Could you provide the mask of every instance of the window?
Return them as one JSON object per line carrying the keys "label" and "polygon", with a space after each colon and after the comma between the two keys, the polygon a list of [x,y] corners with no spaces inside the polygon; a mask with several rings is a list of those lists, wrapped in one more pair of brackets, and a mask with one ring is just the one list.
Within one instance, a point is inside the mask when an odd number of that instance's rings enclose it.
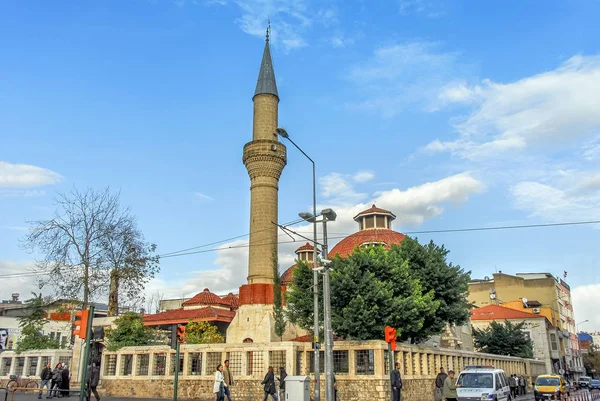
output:
{"label": "window", "polygon": [[223,362],[221,361],[222,353],[220,352],[208,352],[207,355],[206,367],[205,371],[205,375],[214,375],[216,370],[217,366]]}
{"label": "window", "polygon": [[235,379],[236,376],[241,376],[242,374],[242,362],[244,354],[243,352],[228,352],[226,355],[230,365],[229,367],[231,372]]}
{"label": "window", "polygon": [[27,375],[30,376],[34,376],[36,375],[39,358],[37,357],[30,357],[29,359],[28,357],[28,362]]}
{"label": "window", "polygon": [[64,364],[70,365],[71,363],[71,357],[69,356],[60,356],[59,359],[59,363]]}
{"label": "window", "polygon": [[149,367],[149,354],[138,354],[137,357],[136,375],[140,376],[144,376],[148,375]]}
{"label": "window", "polygon": [[279,369],[283,367],[284,369],[286,366],[286,352],[284,351],[269,351],[269,365],[273,367],[275,371],[275,372],[279,372]]}
{"label": "window", "polygon": [[123,376],[129,376],[133,373],[132,372],[133,354],[126,354],[125,355],[121,355],[121,370],[120,374]]}
{"label": "window", "polygon": [[378,215],[377,217],[376,215],[376,224],[378,228],[387,228],[386,225],[385,220],[385,216]]}
{"label": "window", "polygon": [[496,383],[495,388],[497,390],[501,390],[503,386],[502,387],[502,382],[499,374],[495,374]]}
{"label": "window", "polygon": [[[170,356],[171,370],[169,374],[174,376],[176,364],[175,360],[176,356],[176,353],[171,353]],[[180,353],[179,358],[179,370],[178,374],[183,374],[184,368],[184,355]]]}
{"label": "window", "polygon": [[114,376],[116,373],[116,365],[117,355],[107,355],[106,358],[105,369],[104,374],[107,376]]}
{"label": "window", "polygon": [[474,388],[489,389],[493,389],[493,373],[484,373],[466,372],[468,373],[461,374],[457,382],[463,388]]}
{"label": "window", "polygon": [[1,371],[0,375],[4,376],[8,376],[9,375],[12,362],[12,358],[2,358],[1,367]]}
{"label": "window", "polygon": [[374,375],[374,350],[355,350],[356,366],[356,375]]}
{"label": "window", "polygon": [[166,354],[154,354],[154,359],[153,370],[152,375],[159,376],[165,375],[166,367]]}
{"label": "window", "polygon": [[42,360],[41,365],[42,367],[46,367],[47,364],[52,362],[51,361],[52,357],[50,356],[42,356],[41,359]]}
{"label": "window", "polygon": [[365,221],[365,228],[369,229],[370,228],[374,228],[374,216],[369,216],[364,219]]}
{"label": "window", "polygon": [[296,351],[296,358],[295,375],[301,375],[302,371],[303,361],[303,352],[301,351]]}
{"label": "window", "polygon": [[349,374],[349,360],[348,351],[344,350],[335,351],[334,349],[333,354],[333,365],[334,373],[338,375],[342,375]]}
{"label": "window", "polygon": [[15,360],[15,367],[14,374],[18,376],[22,376],[23,374],[25,363],[25,357],[16,357]]}
{"label": "window", "polygon": [[[314,351],[310,351],[308,352],[309,364],[309,373],[314,373]],[[324,372],[324,361],[325,357],[324,355],[324,351],[319,351],[319,372]]]}
{"label": "window", "polygon": [[261,377],[265,372],[265,367],[263,364],[263,352],[259,351],[251,351],[247,353],[247,375],[257,377]]}
{"label": "window", "polygon": [[189,374],[192,375],[201,375],[202,361],[202,354],[200,353],[190,353],[189,356]]}

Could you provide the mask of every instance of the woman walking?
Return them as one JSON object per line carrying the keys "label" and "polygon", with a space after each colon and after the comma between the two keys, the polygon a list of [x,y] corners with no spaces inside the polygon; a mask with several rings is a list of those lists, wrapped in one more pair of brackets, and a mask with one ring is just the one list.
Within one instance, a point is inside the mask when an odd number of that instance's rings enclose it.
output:
{"label": "woman walking", "polygon": [[216,369],[214,381],[213,390],[216,396],[216,401],[224,401],[224,393],[225,393],[224,389],[226,385],[225,382],[223,372],[223,365],[219,364]]}
{"label": "woman walking", "polygon": [[62,365],[63,364],[59,363],[55,366],[55,368],[52,372],[52,376],[50,396],[50,397],[47,398],[52,398],[53,396],[60,397],[61,393],[62,373]]}
{"label": "woman walking", "polygon": [[275,378],[272,366],[268,366],[268,371],[263,381],[260,383],[264,385],[264,397],[263,401],[267,401],[269,394],[274,399],[272,400],[278,401],[277,392],[275,384]]}

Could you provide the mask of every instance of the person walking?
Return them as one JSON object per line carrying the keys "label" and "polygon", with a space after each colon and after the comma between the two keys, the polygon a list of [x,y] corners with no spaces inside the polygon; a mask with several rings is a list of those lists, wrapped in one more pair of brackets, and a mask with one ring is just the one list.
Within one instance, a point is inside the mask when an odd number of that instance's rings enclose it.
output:
{"label": "person walking", "polygon": [[442,391],[444,384],[445,379],[448,377],[443,367],[442,368],[441,366],[440,371],[436,377],[435,384],[436,388],[435,389],[435,393],[434,395],[435,401],[442,401],[443,396]]}
{"label": "person walking", "polygon": [[224,401],[225,391],[226,385],[224,376],[223,371],[224,370],[223,365],[219,364],[216,369],[214,380],[213,388],[213,392],[216,396],[216,401]]}
{"label": "person walking", "polygon": [[449,370],[448,375],[444,381],[443,389],[442,390],[444,400],[449,401],[457,401],[458,396],[457,393],[457,388],[460,387],[456,382],[455,373],[453,370]]}
{"label": "person walking", "polygon": [[51,388],[50,393],[50,399],[54,396],[59,396],[60,394],[60,390],[62,379],[62,367],[61,363],[58,363],[52,372]]}
{"label": "person walking", "polygon": [[96,401],[100,401],[100,397],[97,391],[97,387],[99,383],[99,378],[100,374],[99,369],[95,362],[88,367],[87,372],[86,391],[85,398],[86,396],[86,401],[90,401],[92,391],[96,400]]}
{"label": "person walking", "polygon": [[65,397],[70,397],[70,372],[67,364],[64,364],[62,368],[62,380],[61,384],[62,396]]}
{"label": "person walking", "polygon": [[509,382],[510,392],[513,399],[516,398],[517,398],[517,383],[516,374],[515,376],[514,374],[509,377]]}
{"label": "person walking", "polygon": [[263,401],[267,401],[270,394],[273,400],[278,401],[277,392],[275,384],[275,378],[272,366],[268,366],[268,371],[261,383],[265,386],[263,387],[264,391],[264,396]]}
{"label": "person walking", "polygon": [[41,382],[40,387],[40,391],[38,396],[38,400],[42,398],[42,393],[45,386],[46,388],[46,398],[51,398],[51,387],[52,371],[51,364],[52,363],[48,362],[45,367],[42,371],[40,375]]}
{"label": "person walking", "polygon": [[279,386],[280,392],[280,398],[285,401],[285,378],[287,377],[287,373],[284,367],[280,367],[279,382],[280,382]]}
{"label": "person walking", "polygon": [[226,396],[228,400],[228,401],[232,401],[231,399],[230,388],[234,383],[234,379],[230,369],[230,361],[225,359],[224,364],[223,374],[224,376],[224,397]]}
{"label": "person walking", "polygon": [[518,378],[519,390],[519,395],[526,395],[526,381],[524,377],[525,376],[520,375]]}
{"label": "person walking", "polygon": [[391,377],[391,383],[392,397],[393,401],[401,401],[401,395],[402,383],[400,371],[399,372],[400,367],[400,363],[396,361],[395,368],[392,372]]}

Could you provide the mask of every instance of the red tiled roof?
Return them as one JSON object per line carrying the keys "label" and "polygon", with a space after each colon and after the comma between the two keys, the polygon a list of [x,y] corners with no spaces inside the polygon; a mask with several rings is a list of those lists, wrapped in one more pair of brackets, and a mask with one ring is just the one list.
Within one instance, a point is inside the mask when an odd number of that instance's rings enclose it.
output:
{"label": "red tiled roof", "polygon": [[389,249],[392,244],[400,244],[402,240],[406,237],[404,234],[387,229],[367,229],[355,233],[345,238],[335,245],[329,253],[329,257],[331,258],[338,254],[342,257],[346,257],[352,253],[357,246],[368,243],[384,243],[386,249]]}
{"label": "red tiled roof", "polygon": [[283,272],[280,278],[281,282],[281,284],[286,285],[290,284],[293,280],[293,272],[297,264],[295,264]]}
{"label": "red tiled roof", "polygon": [[374,203],[371,208],[365,210],[357,214],[354,218],[354,220],[361,216],[371,214],[387,214],[392,216],[395,218],[396,216],[390,211],[376,207]]}
{"label": "red tiled roof", "polygon": [[227,295],[221,298],[221,299],[227,303],[231,306],[231,308],[237,309],[239,306],[239,298],[235,295],[232,293],[228,293]]}
{"label": "red tiled roof", "polygon": [[[298,248],[295,252],[296,253],[298,253],[304,251],[313,251],[314,249],[314,248],[308,241],[306,244]],[[320,252],[317,248],[317,253],[321,253]]]}
{"label": "red tiled roof", "polygon": [[230,306],[230,303],[229,303],[210,291],[207,287],[204,290],[182,304],[183,306],[202,305],[213,305]]}
{"label": "red tiled roof", "polygon": [[497,305],[488,305],[483,307],[473,310],[471,314],[471,320],[494,320],[527,319],[533,319],[537,318],[542,319],[546,319],[542,315],[525,312]]}
{"label": "red tiled roof", "polygon": [[231,322],[236,313],[236,312],[209,306],[208,307],[197,309],[178,309],[162,312],[155,314],[145,314],[143,320],[145,325],[149,326],[165,324],[186,323],[191,320],[194,321],[214,321]]}

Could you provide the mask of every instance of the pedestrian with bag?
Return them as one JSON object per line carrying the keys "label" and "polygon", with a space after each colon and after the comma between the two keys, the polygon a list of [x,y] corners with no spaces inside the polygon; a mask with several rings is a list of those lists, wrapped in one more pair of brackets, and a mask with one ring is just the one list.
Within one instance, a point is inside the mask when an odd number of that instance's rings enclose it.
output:
{"label": "pedestrian with bag", "polygon": [[216,369],[213,387],[213,392],[216,396],[216,401],[224,401],[225,391],[226,386],[223,371],[223,365],[219,364]]}
{"label": "pedestrian with bag", "polygon": [[457,383],[455,376],[455,372],[453,370],[449,370],[448,375],[444,381],[444,384],[442,392],[443,394],[443,399],[446,401],[457,401],[458,396],[457,393],[457,388],[460,387]]}
{"label": "pedestrian with bag", "polygon": [[60,389],[62,381],[62,364],[58,363],[52,372],[52,376],[50,396],[49,398],[52,398],[54,396],[60,396]]}
{"label": "pedestrian with bag", "polygon": [[268,371],[261,383],[265,386],[263,387],[264,391],[264,397],[263,401],[267,401],[269,394],[273,400],[278,401],[277,392],[275,384],[275,378],[272,366],[268,366]]}
{"label": "pedestrian with bag", "polygon": [[442,391],[443,389],[445,379],[448,377],[443,367],[442,368],[441,366],[440,371],[436,377],[435,384],[436,388],[435,389],[435,393],[434,395],[435,401],[442,401],[443,397]]}
{"label": "pedestrian with bag", "polygon": [[46,398],[51,398],[51,385],[52,373],[51,364],[52,363],[48,362],[45,367],[42,371],[40,375],[41,382],[40,387],[40,391],[38,396],[38,400],[42,398],[42,393],[45,386],[46,388]]}
{"label": "pedestrian with bag", "polygon": [[99,369],[95,362],[88,367],[87,371],[86,392],[85,396],[87,401],[90,401],[92,391],[96,400],[96,401],[100,401],[100,397],[97,391],[97,387],[99,383],[99,379],[100,373]]}
{"label": "pedestrian with bag", "polygon": [[70,372],[67,364],[64,364],[62,368],[62,379],[61,386],[62,396],[65,397],[70,397]]}
{"label": "pedestrian with bag", "polygon": [[517,398],[518,394],[517,393],[517,388],[518,386],[516,376],[514,374],[510,376],[508,380],[509,382],[510,392],[513,399]]}
{"label": "pedestrian with bag", "polygon": [[230,388],[234,383],[234,379],[229,367],[230,365],[230,361],[225,359],[224,364],[223,374],[224,376],[224,397],[226,396],[228,400],[228,401],[232,401],[231,399]]}
{"label": "pedestrian with bag", "polygon": [[395,364],[395,368],[392,372],[391,378],[392,396],[393,401],[399,401],[401,400],[401,396],[402,382],[400,373],[399,368],[400,370],[400,364],[401,363],[397,362]]}
{"label": "pedestrian with bag", "polygon": [[526,395],[526,381],[525,379],[522,375],[518,377],[519,390],[519,394],[522,395]]}

